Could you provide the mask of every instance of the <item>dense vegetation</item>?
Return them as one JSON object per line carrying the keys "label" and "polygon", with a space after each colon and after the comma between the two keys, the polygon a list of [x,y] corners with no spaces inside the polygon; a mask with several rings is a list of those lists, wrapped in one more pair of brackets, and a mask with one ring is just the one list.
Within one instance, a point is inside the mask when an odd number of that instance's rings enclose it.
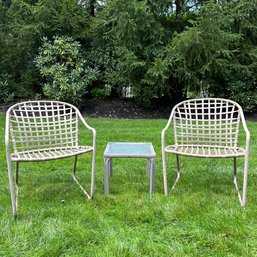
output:
{"label": "dense vegetation", "polygon": [[82,104],[85,94],[97,97],[104,97],[110,94],[110,86],[113,93],[120,95],[124,87],[131,86],[138,101],[145,105],[150,105],[153,98],[164,98],[174,103],[187,97],[202,94],[210,96],[232,98],[242,104],[245,110],[251,111],[257,103],[257,0],[218,1],[192,0],[175,1],[165,0],[107,0],[103,1],[85,0],[1,0],[0,8],[0,101],[8,101],[15,97],[31,98],[48,97]]}

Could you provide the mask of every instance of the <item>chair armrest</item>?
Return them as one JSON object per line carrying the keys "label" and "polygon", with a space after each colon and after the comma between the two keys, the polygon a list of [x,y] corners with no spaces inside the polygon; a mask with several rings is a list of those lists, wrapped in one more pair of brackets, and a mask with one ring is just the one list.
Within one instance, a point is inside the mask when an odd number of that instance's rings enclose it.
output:
{"label": "chair armrest", "polygon": [[93,147],[95,151],[96,148],[96,130],[92,127],[89,125],[88,124],[79,111],[78,110],[78,115],[80,119],[84,125],[88,130],[92,131],[93,135]]}
{"label": "chair armrest", "polygon": [[169,127],[172,121],[175,109],[176,106],[175,106],[172,111],[168,121],[165,127],[162,131],[161,136],[161,140],[162,148],[164,151],[165,143],[165,135],[166,131]]}
{"label": "chair armrest", "polygon": [[246,149],[246,154],[249,155],[250,143],[250,133],[247,126],[244,115],[242,108],[239,109],[240,113],[241,120],[243,127],[246,137],[246,144],[245,151]]}
{"label": "chair armrest", "polygon": [[9,111],[7,111],[6,116],[5,134],[5,143],[6,153],[9,157],[10,153],[10,126],[9,115]]}

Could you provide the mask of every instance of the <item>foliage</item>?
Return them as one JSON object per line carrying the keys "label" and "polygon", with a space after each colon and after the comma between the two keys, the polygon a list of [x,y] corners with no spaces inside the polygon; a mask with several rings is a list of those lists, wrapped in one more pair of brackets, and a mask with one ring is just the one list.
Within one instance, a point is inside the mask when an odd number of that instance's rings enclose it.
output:
{"label": "foliage", "polygon": [[162,26],[155,18],[146,1],[138,1],[134,0],[129,2],[124,0],[121,1],[115,0],[110,2],[108,6],[99,14],[98,21],[98,28],[104,28],[103,34],[103,38],[112,43],[112,52],[113,60],[111,68],[106,70],[106,76],[109,83],[116,86],[120,92],[124,86],[131,85],[134,89],[137,98],[143,103],[148,104],[152,96],[159,92],[147,82],[145,77],[149,68],[160,49],[164,35]]}
{"label": "foliage", "polygon": [[[156,66],[154,71],[165,80],[171,76],[173,76],[183,83],[187,87],[192,87],[192,90],[200,90],[202,84],[208,84],[219,70],[220,66],[224,71],[227,64],[226,58],[229,58],[231,53],[228,48],[228,43],[237,40],[237,36],[223,30],[221,28],[226,20],[221,20],[224,16],[220,15],[220,11],[217,10],[218,6],[214,4],[207,5],[202,8],[196,21],[192,21],[192,27],[188,27],[186,30],[179,34],[175,34],[173,40],[167,46],[165,50],[164,59],[156,61]],[[157,67],[162,64],[161,68]],[[161,74],[158,74],[158,69]]]}
{"label": "foliage", "polygon": [[[246,89],[239,86],[246,83],[250,83],[249,87],[256,92],[254,85],[256,85],[256,62],[256,45],[248,43],[246,48],[246,39],[249,40],[249,37],[245,38],[243,34],[231,29],[235,27],[235,22],[239,12],[241,17],[240,19],[243,23],[243,17],[248,19],[246,13],[248,10],[244,9],[245,5],[242,5],[239,11],[238,6],[233,3],[220,5],[209,2],[202,6],[195,21],[191,21],[192,26],[186,28],[183,32],[175,34],[171,42],[165,47],[164,54],[161,58],[156,58],[155,65],[150,72],[166,85],[169,80],[173,81],[177,80],[179,85],[184,87],[185,93],[188,90],[196,92],[204,91],[207,95],[231,98],[233,95],[231,86],[237,79],[237,93]],[[241,74],[248,74],[244,79]],[[255,28],[257,24],[253,24]],[[253,106],[253,101],[250,105]]]}
{"label": "foliage", "polygon": [[235,6],[235,18],[233,26],[233,30],[237,33],[241,35],[241,39],[237,47],[236,55],[237,57],[235,65],[231,65],[231,72],[232,76],[227,80],[228,84],[229,92],[228,97],[230,97],[241,104],[246,111],[251,111],[256,107],[257,101],[257,33],[257,19],[256,15],[257,7],[257,1],[245,0],[239,4]]}
{"label": "foliage", "polygon": [[110,86],[106,85],[102,88],[95,87],[90,91],[92,92],[90,92],[93,97],[97,99],[104,99],[109,96],[111,95],[111,90]]}
{"label": "foliage", "polygon": [[5,76],[0,77],[0,102],[8,102],[12,101],[15,95],[12,91],[8,83],[8,76],[5,75]]}
{"label": "foliage", "polygon": [[202,90],[205,95],[236,99],[248,109],[254,106],[254,97],[250,98],[251,103],[247,102],[248,97],[236,98],[239,93],[256,94],[257,68],[257,4],[256,0],[221,1],[195,0],[172,1],[168,0],[133,0],[129,1],[121,0],[106,0],[102,1],[90,0],[9,0],[0,2],[0,74],[8,74],[8,83],[17,97],[33,97],[37,94],[42,94],[42,88],[43,80],[34,62],[42,43],[42,38],[46,37],[52,40],[54,36],[63,36],[70,37],[81,43],[81,56],[87,61],[87,65],[99,71],[97,78],[87,89],[91,91],[100,93],[106,84],[111,85],[112,91],[121,94],[122,88],[128,86],[133,87],[136,99],[142,104],[150,106],[153,98],[166,98],[174,104],[187,97],[189,93],[197,96]]}
{"label": "foliage", "polygon": [[87,87],[96,77],[96,72],[91,69],[92,68],[87,67],[85,62],[82,58],[80,51],[80,46],[79,42],[75,41],[70,37],[54,37],[53,43],[46,38],[43,39],[43,44],[38,55],[35,60],[36,65],[39,69],[41,74],[46,80],[43,90],[46,96],[52,99],[66,101],[80,106],[82,103],[82,98],[86,91]]}
{"label": "foliage", "polygon": [[112,0],[97,18],[100,28],[104,28],[103,37],[113,44],[112,50],[113,60],[111,69],[106,68],[106,77],[109,83],[120,88],[128,85],[133,87],[136,97],[142,104],[151,105],[151,98],[165,96],[174,102],[179,101],[186,97],[188,88],[197,92],[205,85],[205,90],[212,94],[222,91],[224,93],[224,86],[229,67],[233,65],[233,45],[240,41],[240,33],[231,33],[231,26],[234,20],[233,14],[230,10],[231,5],[227,4],[222,5],[204,1],[176,1],[175,6],[171,6],[169,1],[129,1],[118,1]]}
{"label": "foliage", "polygon": [[38,49],[41,45],[43,37],[53,38],[56,35],[64,35],[71,36],[76,39],[87,41],[87,32],[89,21],[87,12],[73,0],[40,0],[36,1],[14,0],[9,3],[1,1],[0,6],[0,33],[1,39],[0,62],[1,72],[9,74],[11,76],[9,84],[15,89],[17,96],[22,97],[32,97],[35,93],[42,92],[41,85],[41,79],[37,70],[33,62],[35,57],[38,53]]}
{"label": "foliage", "polygon": [[257,100],[257,86],[256,82],[252,81],[252,77],[242,76],[242,78],[236,78],[228,83],[229,93],[230,98],[235,101],[239,103],[242,107],[244,111],[249,112],[253,110],[256,106]]}

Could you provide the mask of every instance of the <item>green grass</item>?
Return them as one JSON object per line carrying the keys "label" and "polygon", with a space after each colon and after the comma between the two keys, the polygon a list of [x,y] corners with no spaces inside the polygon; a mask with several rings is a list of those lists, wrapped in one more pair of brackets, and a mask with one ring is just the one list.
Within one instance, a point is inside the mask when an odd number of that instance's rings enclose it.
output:
{"label": "green grass", "polygon": [[[201,159],[185,157],[181,157],[181,164],[182,176],[175,189],[166,198],[163,194],[160,135],[162,128],[166,125],[166,120],[132,120],[110,119],[88,119],[89,124],[97,129],[97,159],[95,193],[95,198],[88,202],[71,177],[73,158],[39,163],[21,163],[20,172],[19,213],[17,221],[13,221],[7,174],[4,144],[4,113],[0,117],[1,162],[0,183],[0,256],[109,256],[257,256],[257,128],[257,124],[253,122],[248,122],[251,135],[251,155],[248,182],[248,198],[246,210],[240,207],[236,192],[232,181],[233,159]],[[151,196],[149,192],[149,180],[145,171],[146,161],[142,159],[114,159],[113,164],[113,175],[110,182],[111,195],[105,197],[103,185],[103,151],[108,141],[148,141],[153,143],[157,154],[155,184],[155,194]],[[83,155],[78,158],[78,174],[80,181],[89,181],[89,172],[85,173],[85,169],[90,170],[90,155]],[[168,159],[169,185],[175,178],[176,165],[174,156],[170,155]],[[239,159],[238,164],[241,186],[242,179],[243,159]],[[244,136],[240,134],[240,144],[244,142]],[[87,140],[87,135],[83,132],[81,136]],[[60,202],[65,199],[65,203]]]}

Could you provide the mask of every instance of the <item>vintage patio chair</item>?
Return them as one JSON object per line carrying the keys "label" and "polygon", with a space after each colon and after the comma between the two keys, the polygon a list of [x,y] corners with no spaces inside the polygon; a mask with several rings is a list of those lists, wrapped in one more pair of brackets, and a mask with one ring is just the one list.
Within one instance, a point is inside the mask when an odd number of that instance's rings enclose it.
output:
{"label": "vintage patio chair", "polygon": [[[180,178],[179,155],[198,157],[215,158],[234,158],[234,182],[238,195],[240,203],[243,208],[246,204],[247,181],[248,173],[248,166],[249,152],[250,134],[247,127],[242,109],[239,104],[229,100],[216,98],[203,98],[184,101],[176,105],[173,109],[167,124],[163,130],[161,138],[162,148],[163,173],[164,181],[164,192],[166,196],[168,193],[166,166],[166,153],[172,153],[176,155],[177,167],[177,176],[172,188],[173,189]],[[244,171],[243,188],[242,197],[240,194],[237,182],[236,157],[244,157]],[[165,134],[170,125],[173,120],[174,140],[174,144],[170,145],[165,145]],[[238,147],[238,139],[240,120],[246,135],[246,143],[245,148]]]}
{"label": "vintage patio chair", "polygon": [[[96,152],[96,133],[95,129],[89,126],[82,116],[78,109],[74,106],[67,103],[56,101],[28,101],[16,104],[9,108],[6,115],[6,129],[5,140],[9,182],[13,213],[14,217],[17,217],[18,201],[18,175],[20,162],[41,161],[53,160],[73,156],[75,157],[72,175],[73,179],[79,186],[87,197],[89,199],[93,198],[94,188],[95,164]],[[82,187],[76,178],[76,171],[77,155],[92,152],[91,188],[89,193]],[[80,146],[78,143],[79,120],[83,123],[86,128],[92,132],[92,145],[86,146]],[[15,187],[13,182],[12,167],[12,162],[16,162],[16,170]]]}

